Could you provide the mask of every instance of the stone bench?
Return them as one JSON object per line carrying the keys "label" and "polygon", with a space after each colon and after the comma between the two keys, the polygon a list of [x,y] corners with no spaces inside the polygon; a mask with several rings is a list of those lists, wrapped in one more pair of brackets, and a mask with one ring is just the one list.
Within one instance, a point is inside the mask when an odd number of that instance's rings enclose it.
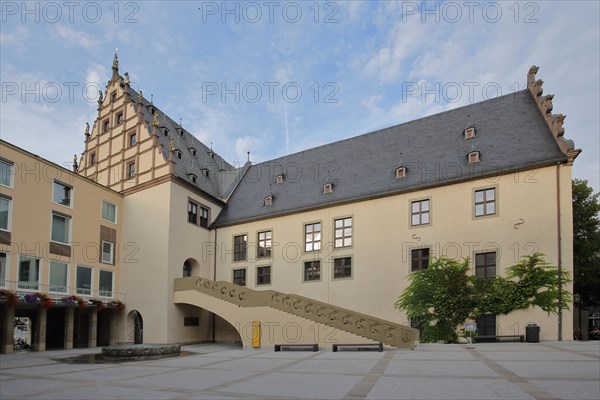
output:
{"label": "stone bench", "polygon": [[311,351],[316,352],[320,349],[318,344],[275,344],[274,347],[274,351],[277,352],[281,351],[282,348],[287,347],[310,348]]}
{"label": "stone bench", "polygon": [[356,348],[359,350],[367,350],[367,349],[371,350],[376,350],[380,352],[384,351],[383,350],[383,343],[365,343],[361,344],[333,344],[332,347],[332,352],[336,352],[338,351],[338,347],[345,347]]}

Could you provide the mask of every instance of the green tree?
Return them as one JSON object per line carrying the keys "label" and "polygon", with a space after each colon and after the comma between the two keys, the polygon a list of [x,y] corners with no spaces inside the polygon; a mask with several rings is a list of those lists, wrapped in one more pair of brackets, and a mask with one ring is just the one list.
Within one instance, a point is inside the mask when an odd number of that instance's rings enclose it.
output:
{"label": "green tree", "polygon": [[598,216],[600,212],[599,193],[594,194],[592,189],[585,180],[574,179],[572,186],[573,216],[574,280],[574,292],[580,295],[581,301],[584,306],[600,305],[600,222]]}
{"label": "green tree", "polygon": [[[506,314],[516,309],[524,309],[534,305],[549,313],[557,313],[559,308],[558,299],[558,268],[547,264],[539,252],[532,255],[523,257],[521,262],[508,268],[505,277],[498,276],[492,279],[479,279],[470,275],[469,260],[458,261],[444,258],[437,258],[427,269],[415,272],[409,276],[410,284],[394,304],[398,310],[405,311],[409,319],[423,322],[423,336],[421,340],[425,342],[440,341],[457,342],[457,328],[468,318],[474,319],[483,313]],[[565,309],[571,294],[563,290],[563,307]],[[570,279],[568,273],[563,272],[562,285],[568,283]]]}

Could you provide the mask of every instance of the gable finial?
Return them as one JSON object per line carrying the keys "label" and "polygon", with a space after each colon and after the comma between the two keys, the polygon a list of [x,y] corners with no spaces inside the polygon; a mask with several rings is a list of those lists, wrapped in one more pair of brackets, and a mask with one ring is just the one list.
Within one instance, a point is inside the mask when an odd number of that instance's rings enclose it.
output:
{"label": "gable finial", "polygon": [[119,65],[118,56],[118,48],[116,48],[115,51],[112,65],[112,69],[113,73],[112,76],[113,80],[117,79],[119,75],[118,74]]}
{"label": "gable finial", "polygon": [[127,72],[125,72],[125,79],[124,81],[125,85],[129,86],[130,84],[130,80],[129,73]]}
{"label": "gable finial", "polygon": [[158,112],[156,110],[153,115],[153,126],[159,126]]}
{"label": "gable finial", "polygon": [[149,104],[153,105],[153,94],[151,94],[151,103]]}
{"label": "gable finial", "polygon": [[90,135],[90,126],[88,122],[86,122],[85,135],[86,142],[88,139],[89,141]]}
{"label": "gable finial", "polygon": [[247,151],[247,157],[248,155],[247,161],[250,162],[250,151]]}
{"label": "gable finial", "polygon": [[141,91],[139,91],[137,99],[138,99],[138,103],[140,103],[141,105],[143,97],[143,93],[141,89],[139,90]]}
{"label": "gable finial", "polygon": [[180,116],[180,118],[179,121],[180,119],[179,123],[179,127],[182,128],[182,119]]}

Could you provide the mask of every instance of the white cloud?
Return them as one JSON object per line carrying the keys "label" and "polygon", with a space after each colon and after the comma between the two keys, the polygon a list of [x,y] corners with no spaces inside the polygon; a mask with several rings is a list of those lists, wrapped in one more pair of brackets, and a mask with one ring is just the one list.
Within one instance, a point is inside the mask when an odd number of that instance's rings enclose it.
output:
{"label": "white cloud", "polygon": [[99,42],[98,38],[93,35],[89,34],[85,32],[76,30],[64,25],[55,24],[57,25],[51,25],[55,28],[50,30],[51,33],[54,37],[64,41],[65,44],[70,45],[74,45],[82,47],[89,50],[94,48],[98,46]]}

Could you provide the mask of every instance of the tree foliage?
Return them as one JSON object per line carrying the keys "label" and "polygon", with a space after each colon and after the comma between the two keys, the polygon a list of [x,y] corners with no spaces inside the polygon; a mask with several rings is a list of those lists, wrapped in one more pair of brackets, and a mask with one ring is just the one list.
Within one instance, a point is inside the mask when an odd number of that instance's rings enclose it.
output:
{"label": "tree foliage", "polygon": [[574,292],[580,295],[581,301],[584,306],[600,305],[600,223],[599,216],[600,210],[599,193],[594,194],[592,188],[588,186],[587,181],[575,179],[572,184],[573,217],[574,279]]}
{"label": "tree foliage", "polygon": [[[523,257],[521,262],[508,268],[505,278],[498,276],[492,279],[478,279],[470,274],[469,260],[458,261],[445,258],[438,258],[426,269],[410,274],[410,284],[397,300],[395,306],[398,310],[405,311],[409,319],[421,322],[424,328],[422,341],[427,342],[436,341],[457,342],[457,328],[467,319],[473,319],[485,313],[506,314],[514,310],[537,306],[549,313],[557,313],[559,309],[558,296],[559,279],[558,268],[547,264],[540,253]],[[566,308],[571,295],[563,290],[563,308]],[[569,282],[569,275],[563,271],[562,278],[563,285]]]}

